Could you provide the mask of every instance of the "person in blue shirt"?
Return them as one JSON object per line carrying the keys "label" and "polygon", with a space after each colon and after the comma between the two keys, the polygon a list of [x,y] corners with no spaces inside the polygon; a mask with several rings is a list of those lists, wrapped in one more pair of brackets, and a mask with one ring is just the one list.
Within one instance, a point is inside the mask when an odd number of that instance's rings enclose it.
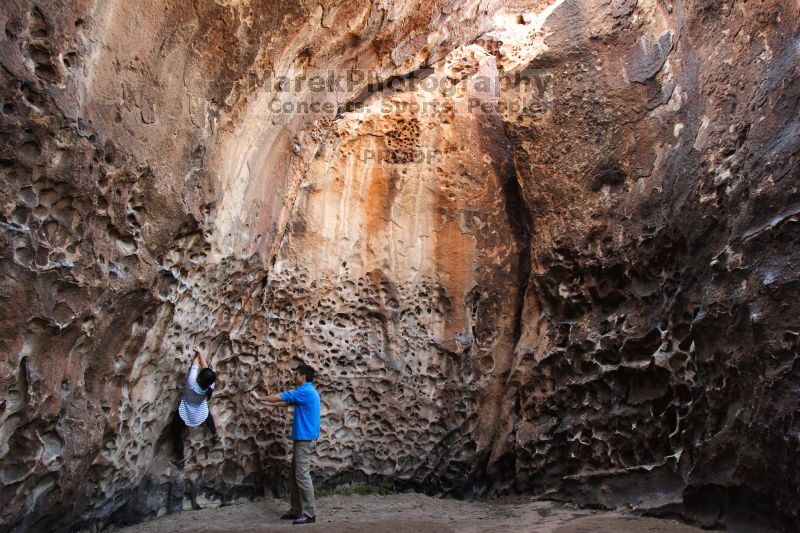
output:
{"label": "person in blue shirt", "polygon": [[262,399],[255,394],[256,399],[271,407],[294,406],[294,416],[292,433],[293,447],[292,468],[290,476],[291,488],[291,510],[280,518],[293,520],[293,524],[315,523],[315,501],[314,490],[311,474],[311,457],[320,434],[320,397],[313,385],[315,373],[313,367],[303,364],[298,366],[294,374],[294,383],[297,389],[272,395]]}

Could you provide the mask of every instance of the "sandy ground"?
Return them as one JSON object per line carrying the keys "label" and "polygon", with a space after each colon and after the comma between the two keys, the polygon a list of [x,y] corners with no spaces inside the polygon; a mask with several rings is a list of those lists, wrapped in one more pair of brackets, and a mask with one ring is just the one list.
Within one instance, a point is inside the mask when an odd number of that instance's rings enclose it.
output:
{"label": "sandy ground", "polygon": [[330,496],[317,499],[317,522],[311,525],[293,526],[290,521],[280,521],[279,516],[288,509],[287,504],[279,500],[267,500],[239,503],[224,507],[207,508],[199,511],[186,511],[118,530],[127,533],[144,533],[180,531],[211,533],[243,532],[256,533],[301,531],[339,533],[482,533],[490,531],[551,533],[637,533],[641,532],[694,533],[704,530],[672,521],[639,517],[617,512],[593,511],[551,502],[533,501],[520,498],[504,499],[488,502],[463,501],[433,498],[418,494],[396,494],[385,496]]}

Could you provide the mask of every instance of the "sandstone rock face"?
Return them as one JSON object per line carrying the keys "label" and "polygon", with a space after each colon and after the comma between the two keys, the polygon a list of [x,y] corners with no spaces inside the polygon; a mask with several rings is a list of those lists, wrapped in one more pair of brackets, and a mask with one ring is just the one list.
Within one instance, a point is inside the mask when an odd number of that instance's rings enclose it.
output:
{"label": "sandstone rock face", "polygon": [[789,517],[797,517],[797,461],[796,394],[798,375],[798,185],[798,5],[762,3],[759,7],[711,2],[565,2],[545,20],[542,37],[528,37],[521,42],[541,49],[527,66],[552,77],[544,97],[527,101],[507,100],[522,106],[523,112],[505,117],[519,179],[533,222],[531,272],[520,340],[504,406],[513,439],[496,441],[493,454],[515,464],[509,487],[554,490],[576,500],[614,506],[626,503],[642,508],[680,507],[706,525],[727,514],[743,519],[761,509],[774,508]]}
{"label": "sandstone rock face", "polygon": [[[324,419],[316,469],[319,482],[383,481],[440,494],[475,495],[522,492],[599,505],[681,514],[707,525],[770,519],[772,527],[797,527],[800,363],[798,292],[799,6],[785,2],[641,1],[285,3],[249,1],[49,2],[13,1],[2,10],[0,192],[2,319],[0,326],[0,523],[3,529],[98,527],[180,507],[183,493],[226,499],[284,490],[288,448],[286,414],[261,408],[250,396],[283,388],[298,360],[318,367]],[[192,432],[185,472],[169,470],[166,432],[193,345],[205,346],[221,381],[211,405],[224,441],[214,447],[200,430]]]}

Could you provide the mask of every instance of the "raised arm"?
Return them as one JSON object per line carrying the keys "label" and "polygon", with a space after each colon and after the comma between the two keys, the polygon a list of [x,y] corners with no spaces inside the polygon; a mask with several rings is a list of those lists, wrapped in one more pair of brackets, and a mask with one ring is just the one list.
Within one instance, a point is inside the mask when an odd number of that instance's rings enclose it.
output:
{"label": "raised arm", "polygon": [[208,366],[207,362],[201,351],[197,348],[194,349],[195,352],[195,356],[192,362],[192,364],[194,364],[196,360],[199,364],[201,369],[202,368],[207,368]]}

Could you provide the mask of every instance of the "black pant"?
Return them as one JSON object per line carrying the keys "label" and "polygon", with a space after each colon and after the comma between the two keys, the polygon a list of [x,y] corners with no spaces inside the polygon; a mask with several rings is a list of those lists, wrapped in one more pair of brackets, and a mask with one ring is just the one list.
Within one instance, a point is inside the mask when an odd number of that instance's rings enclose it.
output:
{"label": "black pant", "polygon": [[[184,448],[183,439],[185,430],[187,427],[185,423],[180,416],[179,411],[176,409],[171,425],[173,444],[176,457],[180,460],[184,460]],[[214,420],[209,409],[209,413],[203,424],[211,431],[212,435],[216,435],[217,431],[215,425]]]}

